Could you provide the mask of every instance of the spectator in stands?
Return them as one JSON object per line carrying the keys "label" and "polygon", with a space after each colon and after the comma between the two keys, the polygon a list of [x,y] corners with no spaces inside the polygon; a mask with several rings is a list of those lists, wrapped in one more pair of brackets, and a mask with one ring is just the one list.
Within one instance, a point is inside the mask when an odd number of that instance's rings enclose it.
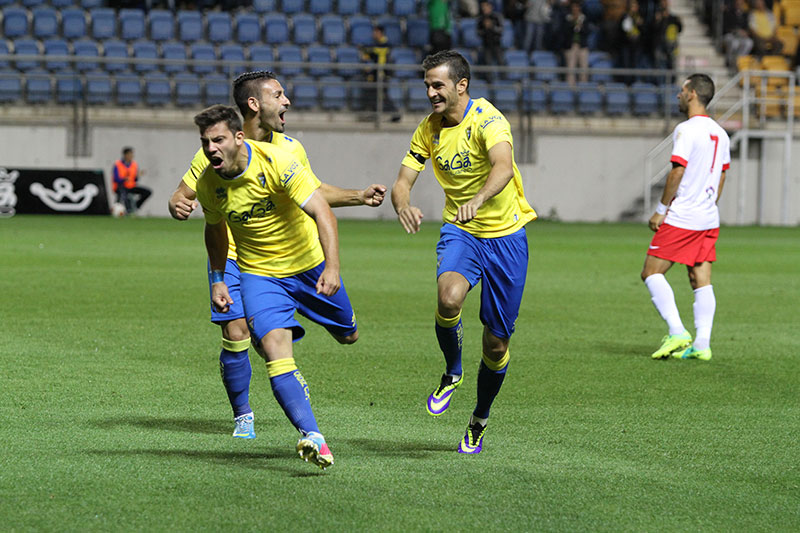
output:
{"label": "spectator in stands", "polygon": [[[645,27],[644,20],[639,11],[639,4],[637,0],[629,0],[627,10],[620,22],[621,36],[621,40],[619,50],[619,63],[622,68],[633,69],[638,68],[643,50],[643,42],[642,35]],[[627,74],[624,77],[626,82],[631,83],[636,77],[628,74]]]}
{"label": "spectator in stands", "polygon": [[524,18],[525,20],[525,36],[523,49],[529,52],[533,50],[539,50],[543,48],[543,43],[547,25],[550,21],[551,7],[549,0],[527,0]]}
{"label": "spectator in stands", "polygon": [[514,37],[514,46],[519,49],[524,49],[525,13],[525,0],[503,0],[503,13],[506,19],[510,21],[513,29]]}
{"label": "spectator in stands", "polygon": [[478,16],[479,12],[479,4],[478,0],[458,0],[458,10],[459,16],[464,17],[470,17],[470,18]]}
{"label": "spectator in stands", "polygon": [[734,4],[726,3],[723,20],[723,37],[727,66],[735,70],[738,56],[749,54],[753,47],[753,41],[749,35],[749,18],[747,10],[747,5],[745,0],[735,0]]}
{"label": "spectator in stands", "polygon": [[431,54],[435,53],[442,50],[446,50],[452,48],[452,20],[450,12],[450,8],[448,0],[428,0],[428,17],[429,25]]}
{"label": "spectator in stands", "polygon": [[152,192],[149,188],[143,187],[138,185],[138,178],[140,174],[138,164],[133,158],[134,152],[132,148],[125,146],[122,150],[122,157],[115,162],[112,172],[112,188],[117,197],[117,202],[124,206],[128,214],[134,214],[150,196]]}
{"label": "spectator in stands", "polygon": [[750,11],[748,23],[751,37],[753,41],[753,50],[755,54],[760,57],[770,54],[774,55],[780,53],[782,49],[782,42],[776,37],[776,25],[773,13],[767,9],[764,0],[754,0]]}
{"label": "spectator in stands", "polygon": [[673,70],[678,48],[678,36],[682,29],[681,21],[679,17],[670,12],[668,0],[660,0],[660,3],[655,12],[654,19],[653,28],[655,67],[661,69],[668,69]]}
{"label": "spectator in stands", "polygon": [[[570,85],[574,85],[576,80],[575,68],[588,69],[588,63],[589,51],[588,47],[589,23],[583,11],[579,0],[574,0],[571,4],[569,13],[566,17],[566,32],[563,39],[563,43],[562,47],[566,66],[570,69],[567,74],[567,80]],[[585,71],[580,74],[580,82],[588,82],[588,72]]]}
{"label": "spectator in stands", "polygon": [[[492,66],[505,64],[504,56],[502,48],[503,24],[502,16],[498,13],[494,11],[494,5],[488,0],[482,0],[480,3],[480,13],[477,24],[477,31],[482,43],[482,47],[480,53],[480,64]],[[496,77],[495,71],[488,72],[487,80],[493,81]]]}
{"label": "spectator in stands", "polygon": [[[378,110],[378,88],[377,84],[379,81],[383,83],[382,92],[383,100],[382,111],[393,113],[392,118],[393,123],[399,121],[401,117],[399,114],[395,105],[388,94],[388,85],[386,81],[387,71],[383,69],[371,69],[366,72],[366,81],[370,82],[363,92],[364,100],[364,109]],[[387,64],[390,49],[384,27],[380,25],[373,26],[373,45],[362,50],[362,54],[365,61],[378,65],[383,65]]]}

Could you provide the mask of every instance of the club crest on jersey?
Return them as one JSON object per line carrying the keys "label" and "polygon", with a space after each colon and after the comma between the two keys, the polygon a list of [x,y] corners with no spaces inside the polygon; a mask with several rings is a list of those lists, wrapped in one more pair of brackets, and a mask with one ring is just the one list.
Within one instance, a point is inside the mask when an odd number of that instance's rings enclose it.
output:
{"label": "club crest on jersey", "polygon": [[222,187],[218,187],[215,191],[216,197],[218,199],[226,199],[227,197],[227,189],[226,189]]}
{"label": "club crest on jersey", "polygon": [[263,172],[262,172],[257,175],[257,178],[262,187],[265,187],[265,183],[266,181],[265,176]]}
{"label": "club crest on jersey", "polygon": [[234,223],[247,224],[251,219],[263,218],[267,216],[270,212],[274,210],[276,206],[269,197],[266,197],[253,204],[249,210],[241,212],[231,211],[228,215],[228,221]]}
{"label": "club crest on jersey", "polygon": [[710,186],[705,190],[709,200],[713,199],[715,194],[715,190],[714,187]]}
{"label": "club crest on jersey", "polygon": [[433,136],[432,142],[434,146],[438,146],[439,144],[440,137],[439,133],[435,133]]}
{"label": "club crest on jersey", "polygon": [[471,127],[468,127],[466,131],[466,134],[467,140],[470,140],[471,136]]}

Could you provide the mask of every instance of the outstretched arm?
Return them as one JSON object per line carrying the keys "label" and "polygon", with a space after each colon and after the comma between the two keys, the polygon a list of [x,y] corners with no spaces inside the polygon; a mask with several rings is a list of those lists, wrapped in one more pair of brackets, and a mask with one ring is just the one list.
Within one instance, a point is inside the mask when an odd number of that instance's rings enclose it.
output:
{"label": "outstretched arm", "polygon": [[484,185],[471,200],[458,207],[457,213],[452,222],[467,223],[475,217],[479,208],[488,200],[496,195],[504,189],[514,176],[512,148],[509,142],[500,142],[492,147],[488,152],[489,160],[492,167]]}
{"label": "outstretched arm", "polygon": [[[673,167],[668,175],[660,203],[668,208],[676,194],[681,181],[684,174],[685,168],[677,163],[673,163]],[[649,226],[652,231],[657,231],[663,221],[666,217],[666,209],[660,206],[652,216],[649,221]]]}
{"label": "outstretched arm", "polygon": [[168,205],[169,211],[172,217],[178,220],[186,220],[198,205],[196,198],[196,192],[189,187],[182,179],[177,188],[169,199]]}
{"label": "outstretched arm", "polygon": [[332,207],[341,207],[366,205],[372,207],[377,207],[381,205],[384,199],[387,187],[380,184],[373,184],[362,190],[348,189],[344,189],[330,184],[322,183],[319,190],[327,203]]}
{"label": "outstretched arm", "polygon": [[412,234],[418,232],[423,215],[420,209],[410,205],[410,193],[419,174],[419,172],[403,165],[402,164],[400,170],[391,192],[391,199],[399,220],[406,232]]}
{"label": "outstretched arm", "polygon": [[315,191],[302,207],[305,212],[316,221],[319,237],[325,258],[325,267],[316,284],[317,293],[330,296],[336,293],[340,286],[340,269],[338,247],[338,237],[337,220],[324,197]]}
{"label": "outstretched arm", "polygon": [[228,238],[226,223],[222,221],[216,224],[205,223],[205,242],[212,274],[211,299],[213,304],[218,311],[224,313],[228,311],[230,306],[233,302],[229,294],[228,289],[223,280],[224,271],[227,260]]}

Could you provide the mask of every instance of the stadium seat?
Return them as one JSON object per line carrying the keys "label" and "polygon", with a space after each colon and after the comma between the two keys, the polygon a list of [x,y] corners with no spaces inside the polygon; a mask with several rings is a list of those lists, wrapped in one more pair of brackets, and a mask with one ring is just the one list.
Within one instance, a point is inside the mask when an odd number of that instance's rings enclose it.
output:
{"label": "stadium seat", "polygon": [[279,14],[271,14],[264,17],[264,26],[266,37],[266,43],[279,45],[284,44],[289,42],[289,30],[288,21],[285,15]]}
{"label": "stadium seat", "polygon": [[321,90],[320,91],[320,104],[323,110],[341,110],[347,108],[347,96],[348,92],[343,78],[336,76],[327,76],[320,79]]}
{"label": "stadium seat", "polygon": [[417,13],[416,0],[394,0],[392,4],[392,14],[399,17],[408,17]]}
{"label": "stadium seat", "polygon": [[170,40],[174,38],[174,19],[171,11],[164,10],[151,10],[148,16],[148,23],[150,39],[154,41],[161,42]]}
{"label": "stadium seat", "polygon": [[316,22],[314,16],[309,14],[302,13],[294,16],[293,19],[293,43],[299,45],[307,45],[317,41],[317,35]]}
{"label": "stadium seat", "polygon": [[141,103],[142,99],[142,90],[139,76],[126,73],[122,73],[115,76],[116,86],[116,101],[118,105],[135,105]]}
{"label": "stadium seat", "polygon": [[795,28],[787,26],[781,26],[776,29],[776,36],[781,42],[783,46],[782,50],[782,54],[789,57],[794,57],[798,46],[798,37],[796,33]]}
{"label": "stadium seat", "polygon": [[104,0],[79,0],[78,5],[85,9],[90,9],[104,6]]}
{"label": "stadium seat", "polygon": [[[216,53],[214,46],[208,43],[194,43],[189,46],[189,57],[194,60],[210,61],[218,59]],[[192,71],[199,74],[206,74],[216,72],[216,66],[212,64],[207,63],[205,64],[194,64],[192,67]]]}
{"label": "stadium seat", "polygon": [[575,92],[574,88],[565,82],[552,82],[549,87],[550,91],[550,109],[553,114],[560,114],[571,113],[575,111]]}
{"label": "stadium seat", "polygon": [[270,70],[274,61],[273,51],[271,46],[259,44],[250,47],[249,51],[251,68],[255,70]]}
{"label": "stadium seat", "polygon": [[[29,56],[40,55],[41,51],[37,40],[28,38],[23,38],[13,41],[14,53],[15,56]],[[16,60],[15,65],[18,70],[27,71],[40,68],[41,65],[39,61],[26,59],[27,60]]]}
{"label": "stadium seat", "polygon": [[387,44],[391,47],[403,46],[404,42],[404,35],[400,21],[392,17],[385,17],[378,20],[378,25],[384,28],[384,32],[387,39]]}
{"label": "stadium seat", "polygon": [[[133,57],[137,59],[150,60],[158,59],[159,55],[156,43],[149,40],[135,41],[131,46]],[[142,73],[158,70],[159,66],[157,63],[153,62],[134,63],[134,71]]]}
{"label": "stadium seat", "polygon": [[503,74],[503,78],[510,80],[520,80],[527,79],[529,74],[527,71],[529,64],[528,54],[524,51],[520,50],[507,50],[505,54],[506,66],[512,69]]}
{"label": "stadium seat", "polygon": [[[73,52],[76,57],[81,58],[98,58],[100,55],[100,50],[96,41],[87,39],[73,42]],[[82,60],[75,63],[75,69],[82,72],[85,71],[92,71],[99,68],[99,61]]]}
{"label": "stadium seat", "polygon": [[[62,39],[47,39],[43,44],[44,52],[45,56],[58,57],[66,57],[71,55],[68,43]],[[49,60],[45,59],[45,69],[52,71],[72,69],[72,64],[66,59]]]}
{"label": "stadium seat", "polygon": [[633,113],[637,115],[647,115],[655,113],[659,111],[659,99],[658,90],[653,84],[642,82],[636,82],[631,85],[631,92],[633,104]]}
{"label": "stadium seat", "polygon": [[360,0],[337,0],[337,13],[340,15],[347,16],[354,15],[360,13]]}
{"label": "stadium seat", "polygon": [[587,82],[585,83],[579,83],[576,85],[577,101],[577,111],[581,114],[595,114],[603,111],[603,95],[597,83]]}
{"label": "stadium seat", "polygon": [[87,36],[87,24],[85,12],[81,9],[75,8],[66,8],[61,11],[61,34],[63,38],[71,40],[83,38]]}
{"label": "stadium seat", "polygon": [[186,43],[192,43],[204,39],[203,26],[203,21],[201,13],[197,11],[187,11],[178,11],[176,18],[178,39]]}
{"label": "stadium seat", "polygon": [[407,21],[407,45],[413,48],[424,49],[429,43],[429,27],[427,19],[419,18],[409,18]]}
{"label": "stadium seat", "polygon": [[171,100],[171,86],[169,78],[165,74],[159,73],[149,74],[145,79],[144,94],[145,104],[152,106],[159,106],[168,104]]}
{"label": "stadium seat", "polygon": [[309,0],[308,9],[309,12],[314,15],[324,15],[333,12],[333,0]]}
{"label": "stadium seat", "polygon": [[73,74],[57,74],[55,77],[55,85],[56,101],[59,103],[73,103],[82,100],[84,89],[81,78]]}
{"label": "stadium seat", "polygon": [[[359,51],[354,47],[347,45],[337,47],[334,51],[334,60],[336,63],[349,64],[356,64],[363,63],[363,59]],[[354,66],[352,67],[343,67],[335,69],[337,74],[345,78],[358,77],[362,76],[364,71]]]}
{"label": "stadium seat", "polygon": [[631,113],[631,108],[630,95],[625,84],[621,83],[607,83],[605,86],[605,97],[606,113],[610,115],[621,115]]}
{"label": "stadium seat", "polygon": [[52,101],[52,87],[50,75],[46,71],[38,70],[31,70],[26,76],[25,92],[27,102],[32,103],[42,103]]}
{"label": "stadium seat", "polygon": [[471,66],[473,66],[477,64],[476,58],[477,54],[474,50],[461,47],[459,48],[455,48],[455,50],[464,57]]}
{"label": "stadium seat", "polygon": [[[107,58],[121,59],[122,58],[127,59],[129,56],[127,44],[121,40],[115,39],[110,39],[102,42],[103,52],[103,56]],[[111,61],[104,63],[104,69],[109,72],[119,72],[127,69],[128,65],[127,61]]]}
{"label": "stadium seat", "polygon": [[406,108],[405,87],[403,84],[392,83],[387,88],[387,96],[395,106],[399,109]]}
{"label": "stadium seat", "polygon": [[110,8],[104,8],[100,7],[89,10],[89,14],[91,22],[91,37],[98,40],[103,40],[117,37],[116,24],[116,15],[114,10]]}
{"label": "stadium seat", "polygon": [[175,103],[179,106],[198,106],[202,105],[202,92],[200,79],[195,75],[188,73],[182,73],[174,76],[175,94]]}
{"label": "stadium seat", "polygon": [[373,25],[369,18],[362,16],[351,16],[349,19],[349,43],[355,46],[369,46],[373,44],[373,36],[372,38]]}
{"label": "stadium seat", "polygon": [[205,85],[205,105],[208,106],[215,104],[228,104],[230,101],[230,82],[225,76],[219,75],[211,75],[207,76],[203,76],[203,80]]}
{"label": "stadium seat", "polygon": [[[609,69],[613,68],[613,62],[611,57],[607,52],[593,51],[589,53],[589,59],[588,63],[590,69]],[[590,80],[596,82],[607,83],[612,81],[612,74],[609,72],[590,72]]]}
{"label": "stadium seat", "polygon": [[[11,49],[9,46],[8,41],[4,39],[0,39],[0,71],[5,71],[14,72],[10,64],[9,60]],[[5,73],[8,74],[8,72]]]}
{"label": "stadium seat", "polygon": [[220,58],[224,65],[223,68],[223,72],[230,77],[235,77],[247,71],[248,69],[244,50],[242,46],[238,44],[228,44],[220,46]]}
{"label": "stadium seat", "polygon": [[184,72],[187,68],[185,64],[187,57],[186,47],[183,43],[175,41],[169,41],[171,42],[166,42],[161,45],[162,58],[171,62],[164,65],[164,71],[170,73]]}
{"label": "stadium seat", "polygon": [[388,14],[388,6],[389,2],[382,0],[363,0],[363,13],[369,16],[380,16]]}
{"label": "stadium seat", "polygon": [[517,112],[519,105],[519,93],[517,84],[512,81],[499,80],[491,84],[493,97],[492,102],[499,110],[505,114],[513,113]]}
{"label": "stadium seat", "polygon": [[0,103],[8,103],[17,102],[22,100],[22,81],[17,72],[0,70]]}
{"label": "stadium seat", "polygon": [[421,78],[420,64],[415,52],[411,48],[401,47],[390,49],[389,58],[389,63],[400,66],[415,67],[413,68],[403,68],[392,71],[392,76],[401,79],[417,79]]}
{"label": "stadium seat", "polygon": [[138,9],[121,9],[118,14],[121,39],[131,41],[145,38],[145,16],[143,11]]}
{"label": "stadium seat", "polygon": [[32,18],[33,36],[40,39],[55,38],[58,34],[58,16],[56,10],[49,7],[37,7],[32,12]]}
{"label": "stadium seat", "polygon": [[3,33],[6,38],[12,39],[28,35],[29,27],[28,13],[26,9],[20,7],[12,6],[4,8],[2,13],[3,27]]}
{"label": "stadium seat", "polygon": [[548,94],[547,85],[542,82],[533,82],[531,83],[526,83],[523,88],[523,105],[526,112],[540,113],[547,111],[548,99]]}
{"label": "stadium seat", "polygon": [[45,0],[19,0],[22,6],[26,7],[27,8],[34,8],[38,6],[40,6],[45,3]]}
{"label": "stadium seat", "polygon": [[482,46],[482,42],[477,32],[477,18],[461,18],[458,22],[457,27],[458,29],[456,33],[457,37],[454,41],[459,46],[463,46],[469,48],[477,49]]}
{"label": "stadium seat", "polygon": [[787,26],[794,27],[800,26],[800,5],[794,4],[796,5],[787,6],[783,14],[783,24]]}
{"label": "stadium seat", "polygon": [[233,30],[231,17],[229,13],[221,11],[219,12],[213,11],[206,14],[207,32],[208,40],[216,44],[228,42],[232,39]]}
{"label": "stadium seat", "polygon": [[303,56],[300,47],[295,45],[282,45],[277,48],[277,58],[278,62],[286,62],[297,63],[294,65],[281,65],[279,69],[282,76],[294,76],[302,74],[303,68],[299,63],[303,63]]}
{"label": "stadium seat", "polygon": [[325,46],[309,46],[307,50],[307,57],[309,65],[309,74],[314,77],[331,76],[333,73],[332,67],[327,64],[332,62],[330,49]]}
{"label": "stadium seat", "polygon": [[111,79],[108,74],[101,71],[94,71],[86,74],[86,99],[88,104],[106,104],[112,101],[113,96]]}
{"label": "stadium seat", "polygon": [[291,15],[303,12],[304,8],[304,0],[282,0],[281,5],[281,11],[285,14]]}
{"label": "stadium seat", "polygon": [[250,13],[245,12],[237,14],[235,21],[235,41],[244,45],[260,42],[262,38],[262,33],[260,21],[257,15]]}
{"label": "stadium seat", "polygon": [[[536,50],[530,53],[530,64],[535,67],[559,67],[558,57],[553,52],[545,51],[538,51]],[[555,72],[536,72],[534,75],[534,79],[541,81],[554,81],[558,79],[558,74]]]}
{"label": "stadium seat", "polygon": [[415,83],[408,87],[408,108],[413,111],[424,112],[431,112],[431,106],[429,98],[428,100],[426,89],[422,84]]}
{"label": "stadium seat", "polygon": [[252,5],[252,9],[257,13],[263,14],[266,13],[274,13],[277,9],[277,4],[276,0],[253,0]]}
{"label": "stadium seat", "polygon": [[337,15],[324,15],[320,19],[321,43],[328,46],[338,46],[345,43],[345,27],[343,18]]}
{"label": "stadium seat", "polygon": [[501,37],[501,47],[505,50],[509,50],[513,48],[515,41],[515,37],[514,33],[513,26],[510,20],[504,18],[503,23],[503,33]]}
{"label": "stadium seat", "polygon": [[469,85],[469,94],[471,98],[476,99],[480,98],[484,98],[490,101],[492,100],[492,93],[491,88],[487,82],[481,79],[472,78]]}
{"label": "stadium seat", "polygon": [[310,109],[315,107],[319,99],[319,91],[313,79],[303,76],[296,76],[292,81],[291,101],[294,107],[298,109]]}

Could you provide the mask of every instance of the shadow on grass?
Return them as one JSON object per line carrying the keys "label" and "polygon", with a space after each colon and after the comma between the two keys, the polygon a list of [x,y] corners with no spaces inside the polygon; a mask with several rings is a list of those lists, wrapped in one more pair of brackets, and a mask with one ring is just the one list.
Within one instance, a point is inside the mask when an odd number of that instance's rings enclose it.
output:
{"label": "shadow on grass", "polygon": [[232,423],[218,419],[199,419],[168,417],[157,417],[140,416],[136,417],[119,417],[97,420],[94,425],[102,429],[111,429],[124,426],[130,426],[162,431],[210,434],[223,434],[229,432],[232,427]]}
{"label": "shadow on grass", "polygon": [[387,440],[369,439],[359,438],[361,439],[339,439],[355,447],[383,456],[401,456],[404,458],[425,458],[436,452],[446,452],[451,453],[456,449],[454,445],[450,445],[438,444],[427,441],[423,442],[399,442]]}

